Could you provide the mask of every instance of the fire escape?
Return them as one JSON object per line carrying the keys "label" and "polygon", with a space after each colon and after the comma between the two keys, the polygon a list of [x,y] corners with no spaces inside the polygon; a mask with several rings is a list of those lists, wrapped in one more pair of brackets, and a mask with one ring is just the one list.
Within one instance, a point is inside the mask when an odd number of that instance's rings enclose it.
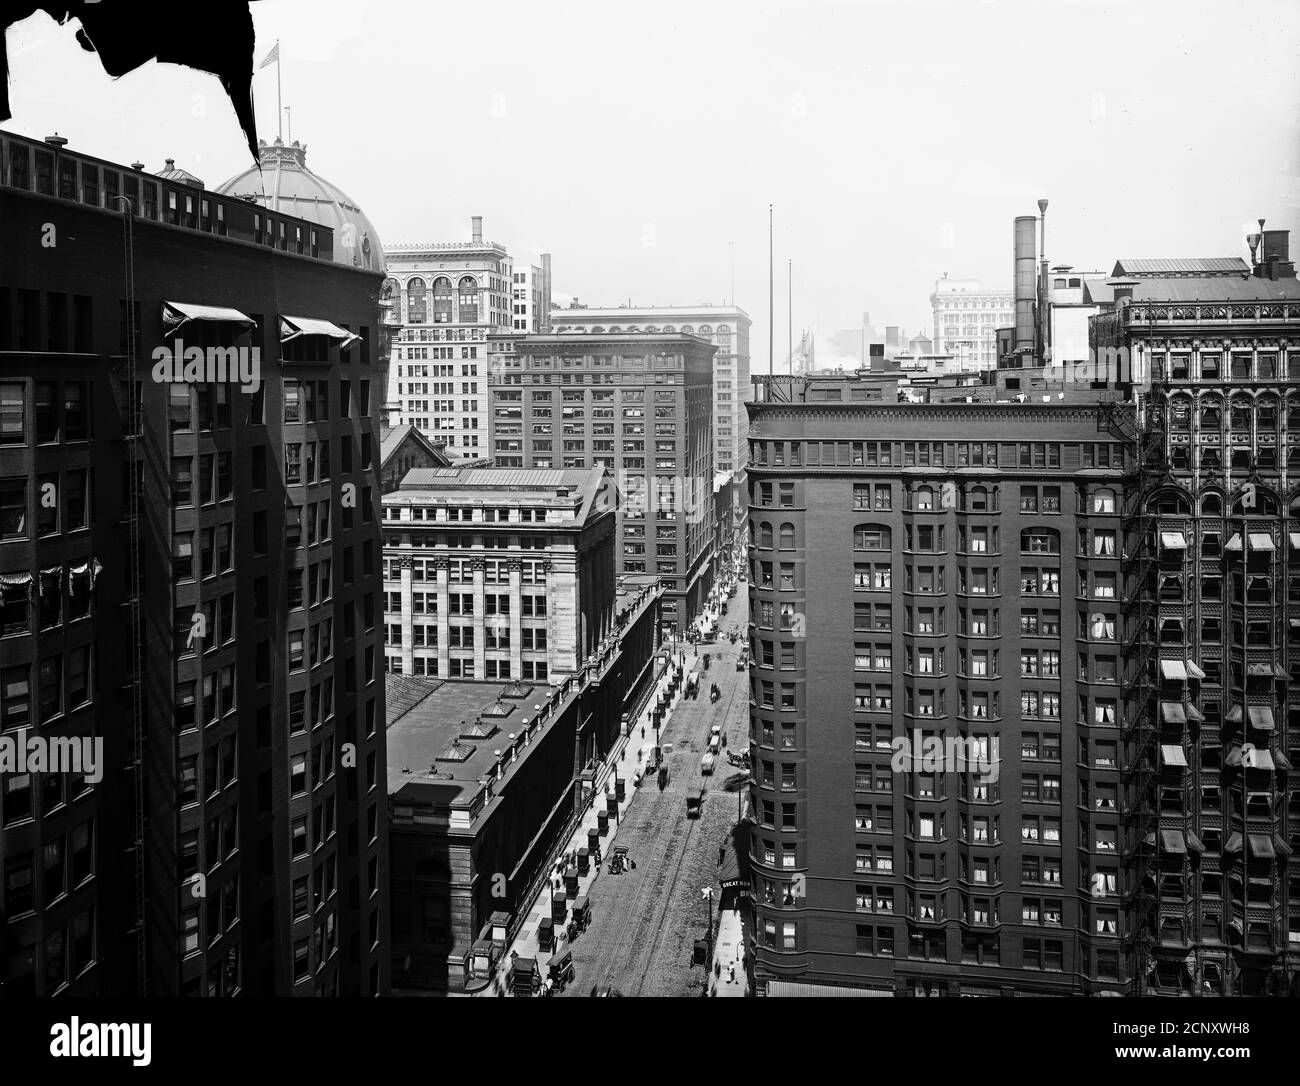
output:
{"label": "fire escape", "polygon": [[134,936],[137,993],[148,995],[147,948],[147,899],[145,783],[143,679],[145,669],[141,599],[143,573],[141,547],[143,436],[143,399],[140,391],[136,335],[133,224],[135,209],[129,199],[121,198],[123,215],[127,389],[125,451],[128,472],[127,543],[130,589],[125,602],[130,643],[129,652],[130,668],[124,682],[131,709],[132,844],[131,848],[134,885],[134,922],[130,933]]}
{"label": "fire escape", "polygon": [[1165,401],[1160,389],[1155,387],[1140,406],[1118,401],[1104,406],[1103,427],[1124,443],[1126,456],[1121,515],[1124,654],[1120,705],[1122,806],[1128,875],[1125,891],[1125,946],[1131,963],[1135,995],[1144,993],[1156,937],[1161,856],[1156,762],[1158,741],[1156,715],[1157,518],[1151,508],[1151,498],[1167,474]]}

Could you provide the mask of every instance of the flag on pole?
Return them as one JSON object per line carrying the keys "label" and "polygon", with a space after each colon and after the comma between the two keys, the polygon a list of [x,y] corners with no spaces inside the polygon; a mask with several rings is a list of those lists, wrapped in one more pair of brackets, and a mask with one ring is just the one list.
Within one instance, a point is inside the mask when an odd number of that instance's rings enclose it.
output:
{"label": "flag on pole", "polygon": [[279,42],[277,41],[275,45],[260,64],[258,71],[273,63],[278,63],[279,59]]}

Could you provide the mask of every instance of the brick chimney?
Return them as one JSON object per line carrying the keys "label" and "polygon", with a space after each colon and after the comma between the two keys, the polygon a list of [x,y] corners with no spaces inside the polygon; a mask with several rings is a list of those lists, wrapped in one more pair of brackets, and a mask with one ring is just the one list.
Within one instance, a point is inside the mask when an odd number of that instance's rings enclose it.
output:
{"label": "brick chimney", "polygon": [[483,220],[481,216],[472,216],[472,240],[474,244],[482,244],[483,240],[482,225]]}

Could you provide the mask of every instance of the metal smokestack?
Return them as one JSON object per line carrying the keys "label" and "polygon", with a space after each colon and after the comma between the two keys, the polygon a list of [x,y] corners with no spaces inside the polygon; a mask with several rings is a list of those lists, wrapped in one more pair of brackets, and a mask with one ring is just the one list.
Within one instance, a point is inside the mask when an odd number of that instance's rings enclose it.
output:
{"label": "metal smokestack", "polygon": [[475,244],[481,244],[483,240],[482,227],[483,220],[481,216],[472,216],[472,242]]}
{"label": "metal smokestack", "polygon": [[1023,353],[1032,353],[1035,345],[1034,318],[1035,278],[1035,234],[1036,220],[1033,215],[1016,217],[1014,221],[1014,266],[1015,332],[1013,348],[1018,363],[1023,363]]}
{"label": "metal smokestack", "polygon": [[1040,199],[1036,202],[1040,212],[1040,239],[1039,254],[1041,263],[1038,314],[1038,352],[1037,365],[1046,366],[1051,358],[1050,331],[1051,316],[1049,271],[1045,245],[1045,225],[1048,200]]}

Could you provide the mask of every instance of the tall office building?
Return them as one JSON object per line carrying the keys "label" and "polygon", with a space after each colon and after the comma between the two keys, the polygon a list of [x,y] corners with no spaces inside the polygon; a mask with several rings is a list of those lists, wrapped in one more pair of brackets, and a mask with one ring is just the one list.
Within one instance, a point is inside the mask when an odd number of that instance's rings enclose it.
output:
{"label": "tall office building", "polygon": [[382,249],[370,234],[369,269],[329,226],[211,191],[179,170],[162,177],[68,151],[62,138],[40,142],[0,132],[0,400],[0,585],[3,589],[0,724],[2,734],[102,738],[103,779],[49,772],[5,773],[0,801],[0,860],[4,881],[0,983],[8,994],[382,994],[388,987],[384,719],[375,346]]}
{"label": "tall office building", "polygon": [[550,331],[552,296],[551,269],[551,255],[543,253],[540,265],[524,264],[512,272],[512,327],[516,332],[533,333],[546,333]]}
{"label": "tall office building", "polygon": [[714,465],[718,472],[739,473],[745,466],[748,419],[743,405],[753,396],[750,375],[749,332],[752,321],[739,307],[705,305],[697,307],[670,306],[665,307],[569,308],[552,313],[553,328],[556,334],[616,335],[621,334],[667,334],[682,333],[697,336],[715,345],[713,380]]}
{"label": "tall office building", "polygon": [[481,216],[472,218],[472,238],[467,242],[396,245],[387,250],[387,279],[384,284],[385,323],[392,340],[385,402],[391,425],[409,424],[446,445],[447,453],[455,459],[484,457],[490,444],[486,341],[489,334],[513,329],[514,263],[502,244],[484,241]]}
{"label": "tall office building", "polygon": [[908,994],[1090,993],[1123,990],[1119,700],[1120,512],[1123,496],[1124,442],[1106,432],[1098,405],[871,405],[850,376],[842,389],[777,378],[751,406],[749,493],[751,647],[752,861],[758,985],[773,994],[801,985],[849,986]]}
{"label": "tall office building", "polygon": [[1269,230],[1251,238],[1253,269],[1236,258],[1120,262],[1115,310],[1092,319],[1094,349],[1146,380],[1140,417],[1116,411],[1115,432],[1131,439],[1137,464],[1123,512],[1124,595],[1129,652],[1123,673],[1123,891],[1130,907],[1119,922],[1131,964],[1126,980],[1131,994],[1295,995],[1300,952],[1300,884],[1293,857],[1300,844],[1300,793],[1293,768],[1300,760],[1300,699],[1291,683],[1300,673],[1300,500],[1294,483],[1300,470],[1300,292],[1285,230]]}
{"label": "tall office building", "polygon": [[957,358],[962,369],[994,370],[997,366],[997,329],[1013,323],[1015,298],[1012,291],[995,291],[983,289],[977,280],[952,280],[945,277],[937,281],[930,297],[934,323],[933,352],[951,354]]}
{"label": "tall office building", "polygon": [[616,571],[658,574],[666,586],[662,617],[684,631],[706,600],[716,574],[711,413],[713,347],[690,334],[579,334],[495,337],[490,341],[494,458],[497,468],[604,468],[617,509]]}
{"label": "tall office building", "polygon": [[552,672],[572,673],[609,632],[615,593],[613,511],[601,499],[601,469],[532,471],[484,468],[411,470],[397,490],[385,496],[383,514],[387,641],[386,670],[400,674],[461,679],[546,681]]}

